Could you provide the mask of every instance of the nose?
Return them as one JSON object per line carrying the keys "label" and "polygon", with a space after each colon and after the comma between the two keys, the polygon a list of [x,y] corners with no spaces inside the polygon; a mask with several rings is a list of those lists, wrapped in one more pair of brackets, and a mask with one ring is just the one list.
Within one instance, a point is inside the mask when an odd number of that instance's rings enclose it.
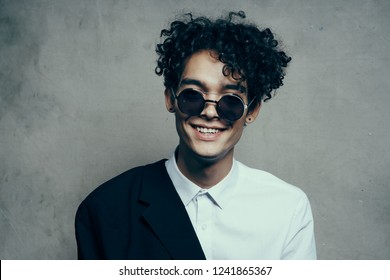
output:
{"label": "nose", "polygon": [[208,119],[219,118],[219,116],[217,112],[217,101],[213,100],[205,100],[205,105],[202,112],[201,111],[201,116],[202,116]]}

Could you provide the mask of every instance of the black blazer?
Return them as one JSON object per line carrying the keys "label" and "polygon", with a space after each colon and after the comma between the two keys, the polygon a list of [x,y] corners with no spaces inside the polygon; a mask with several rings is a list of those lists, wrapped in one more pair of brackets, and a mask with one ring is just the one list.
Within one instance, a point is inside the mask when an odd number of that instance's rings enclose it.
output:
{"label": "black blazer", "polygon": [[82,202],[77,211],[75,222],[76,236],[79,259],[206,259],[201,246],[183,204],[174,187],[165,168],[165,159],[156,163],[132,169],[114,178],[97,188]]}

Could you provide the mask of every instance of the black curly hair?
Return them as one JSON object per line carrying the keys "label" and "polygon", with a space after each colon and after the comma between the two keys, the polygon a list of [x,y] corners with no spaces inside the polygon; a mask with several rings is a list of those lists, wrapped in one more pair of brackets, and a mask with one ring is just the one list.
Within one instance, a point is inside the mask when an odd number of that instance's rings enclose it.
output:
{"label": "black curly hair", "polygon": [[261,30],[253,24],[242,21],[246,16],[242,10],[238,12],[230,12],[227,17],[214,20],[204,17],[193,18],[191,13],[185,14],[183,19],[174,21],[170,25],[170,29],[162,29],[160,36],[163,42],[156,47],[156,52],[159,56],[155,70],[156,75],[164,75],[164,84],[166,88],[177,89],[186,60],[193,54],[202,50],[210,50],[216,53],[218,60],[225,64],[222,73],[226,76],[230,75],[240,82],[246,81],[249,99],[256,98],[258,102],[272,98],[272,91],[283,85],[282,81],[285,75],[285,69],[291,58],[278,48],[278,42],[269,28]]}

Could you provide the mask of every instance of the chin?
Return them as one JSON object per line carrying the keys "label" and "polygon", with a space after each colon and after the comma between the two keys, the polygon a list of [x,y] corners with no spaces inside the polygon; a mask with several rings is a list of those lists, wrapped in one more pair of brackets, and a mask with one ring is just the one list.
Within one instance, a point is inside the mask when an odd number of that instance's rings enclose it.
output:
{"label": "chin", "polygon": [[221,160],[227,157],[231,151],[232,150],[222,151],[211,151],[207,152],[194,150],[194,153],[197,158],[201,161],[211,164]]}

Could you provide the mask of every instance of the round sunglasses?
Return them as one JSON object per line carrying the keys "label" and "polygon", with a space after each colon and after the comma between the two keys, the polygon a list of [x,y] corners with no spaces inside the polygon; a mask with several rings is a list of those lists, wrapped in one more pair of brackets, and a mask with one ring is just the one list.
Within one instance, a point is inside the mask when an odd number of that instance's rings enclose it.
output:
{"label": "round sunglasses", "polygon": [[191,88],[187,88],[180,92],[178,95],[174,94],[174,95],[178,102],[178,106],[181,112],[190,116],[196,116],[200,115],[203,110],[207,102],[216,103],[216,110],[220,118],[224,119],[228,121],[235,121],[241,118],[245,110],[250,106],[254,99],[248,104],[245,104],[243,100],[238,96],[234,94],[229,94],[225,95],[218,100],[210,100],[204,98],[204,93],[198,90]]}

